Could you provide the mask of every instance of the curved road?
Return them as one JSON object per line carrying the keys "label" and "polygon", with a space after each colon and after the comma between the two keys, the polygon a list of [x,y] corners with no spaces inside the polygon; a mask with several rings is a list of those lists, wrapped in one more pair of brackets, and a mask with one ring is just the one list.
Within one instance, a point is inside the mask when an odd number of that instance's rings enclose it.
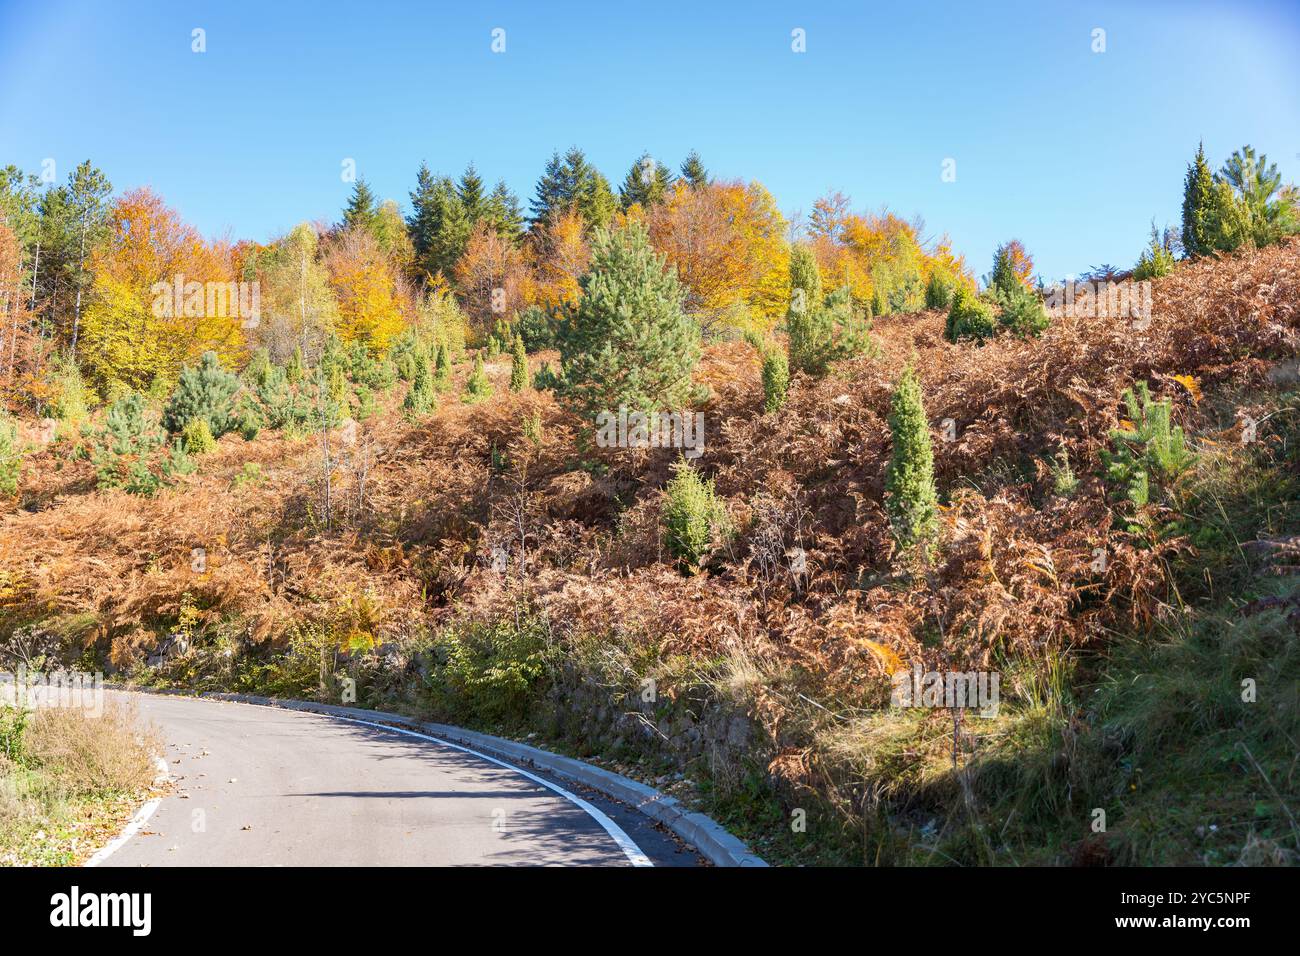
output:
{"label": "curved road", "polygon": [[183,697],[115,693],[111,696],[130,699],[161,734],[173,787],[142,826],[102,861],[106,866],[423,865],[697,865],[697,856],[632,808],[560,781],[548,781],[568,797],[547,786],[540,771],[522,771],[440,741],[376,726],[279,708]]}

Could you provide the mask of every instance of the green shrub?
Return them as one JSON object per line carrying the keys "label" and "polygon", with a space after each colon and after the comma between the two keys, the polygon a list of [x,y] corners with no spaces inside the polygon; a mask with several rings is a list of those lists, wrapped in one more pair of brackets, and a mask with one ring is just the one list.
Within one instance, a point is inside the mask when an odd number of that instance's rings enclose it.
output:
{"label": "green shrub", "polygon": [[789,368],[786,352],[779,348],[765,347],[762,351],[762,360],[761,375],[764,397],[764,412],[772,412],[782,407],[786,399],[789,382]]}
{"label": "green shrub", "polygon": [[180,433],[193,418],[205,418],[213,437],[219,437],[236,427],[234,399],[240,387],[239,377],[223,369],[215,352],[204,353],[198,366],[183,368],[176,388],[168,402],[163,415],[163,425],[169,432]]}
{"label": "green shrub", "polygon": [[788,347],[788,367],[790,371],[801,372],[814,377],[824,376],[832,362],[870,353],[873,346],[869,334],[870,322],[855,313],[849,289],[842,287],[833,292],[822,302],[812,304],[801,313],[793,310],[787,315]]}
{"label": "green shrub", "polygon": [[432,377],[427,358],[423,353],[417,353],[415,366],[411,383],[404,400],[403,407],[408,414],[414,416],[427,415],[434,407],[434,397]]}
{"label": "green shrub", "polygon": [[1107,479],[1123,487],[1127,498],[1137,509],[1149,504],[1152,478],[1164,484],[1173,480],[1193,462],[1195,455],[1186,448],[1183,429],[1171,424],[1172,402],[1168,399],[1156,402],[1151,399],[1148,384],[1140,380],[1133,389],[1126,389],[1122,397],[1129,415],[1131,427],[1112,430],[1110,436],[1116,447],[1115,452],[1101,452]]}
{"label": "green shrub", "polygon": [[270,374],[273,366],[270,356],[269,350],[263,347],[255,350],[252,354],[241,375],[244,381],[251,387],[255,389],[263,385]]}
{"label": "green shrub", "polygon": [[715,544],[726,540],[731,536],[732,528],[725,504],[716,494],[712,480],[705,481],[691,465],[684,460],[679,460],[674,466],[674,476],[666,487],[663,508],[666,544],[669,550],[687,570],[695,571]]}
{"label": "green shrub", "polygon": [[993,336],[997,329],[997,324],[990,306],[978,298],[976,294],[964,286],[958,286],[954,291],[951,307],[946,321],[944,335],[950,341],[955,343],[965,339],[974,339],[980,342]]}
{"label": "green shrub", "polygon": [[920,385],[913,368],[910,364],[903,372],[893,396],[889,421],[893,446],[885,477],[886,507],[897,540],[905,549],[929,541],[937,530],[937,500],[929,426],[924,407]]}
{"label": "green shrub", "polygon": [[527,352],[535,352],[551,348],[555,345],[557,334],[555,321],[547,311],[535,305],[526,308],[519,313],[515,323],[516,332],[523,340]]}
{"label": "green shrub", "polygon": [[260,486],[266,481],[266,477],[259,462],[245,462],[240,471],[234,478],[232,482],[232,487],[239,488],[247,485]]}
{"label": "green shrub", "polygon": [[925,289],[925,308],[930,309],[946,309],[951,307],[957,283],[951,276],[939,269],[935,269],[932,273]]}
{"label": "green shrub", "polygon": [[437,635],[433,645],[434,664],[427,685],[435,710],[450,718],[486,721],[516,721],[524,718],[547,670],[549,631],[544,619],[525,615],[517,619],[512,617],[489,623],[474,622],[452,625]]}
{"label": "green shrub", "polygon": [[194,455],[206,454],[216,449],[216,441],[205,418],[194,418],[187,423],[182,432],[182,442],[187,453]]}
{"label": "green shrub", "polygon": [[990,299],[998,310],[997,319],[1000,326],[1021,337],[1037,336],[1050,325],[1050,318],[1041,300],[1037,294],[1018,285],[1005,292],[993,287],[990,291]]}
{"label": "green shrub", "polygon": [[512,351],[512,371],[509,389],[514,392],[520,392],[528,387],[529,381],[527,356],[522,338],[516,334]]}
{"label": "green shrub", "polygon": [[1134,269],[1132,278],[1136,281],[1143,281],[1168,275],[1173,270],[1175,259],[1167,236],[1162,239],[1153,222],[1149,247],[1142,252]]}
{"label": "green shrub", "polygon": [[120,488],[134,494],[153,495],[163,484],[154,456],[166,439],[166,434],[153,416],[149,414],[145,397],[132,391],[112,404],[106,415],[104,425],[97,434],[92,455],[98,486],[102,488]]}
{"label": "green shrub", "polygon": [[285,367],[285,373],[287,381],[291,384],[297,384],[301,382],[305,379],[305,365],[301,349],[300,347],[295,347],[294,351]]}
{"label": "green shrub", "polygon": [[543,432],[543,422],[540,412],[533,412],[523,418],[521,429],[523,437],[535,446],[540,446]]}
{"label": "green shrub", "polygon": [[435,391],[442,392],[448,390],[452,383],[452,371],[449,346],[443,342],[436,345],[433,378],[433,386]]}
{"label": "green shrub", "polygon": [[533,380],[533,388],[539,391],[556,390],[562,383],[562,379],[552,368],[549,363],[544,361],[534,375]]}
{"label": "green shrub", "polygon": [[476,356],[471,373],[466,382],[466,389],[464,399],[465,403],[473,403],[484,400],[492,395],[493,388],[486,374],[481,356]]}
{"label": "green shrub", "polygon": [[0,495],[11,497],[17,494],[18,481],[22,452],[19,446],[16,424],[7,416],[0,411]]}

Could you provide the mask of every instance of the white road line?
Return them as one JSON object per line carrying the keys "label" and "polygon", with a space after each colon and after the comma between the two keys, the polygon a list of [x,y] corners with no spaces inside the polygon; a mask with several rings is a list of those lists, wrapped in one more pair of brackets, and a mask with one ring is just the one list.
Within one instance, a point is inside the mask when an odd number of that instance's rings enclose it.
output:
{"label": "white road line", "polygon": [[[130,820],[120,835],[96,853],[82,865],[87,868],[99,866],[140,830],[161,804],[161,798],[153,798],[145,803]],[[156,757],[155,762],[158,772],[154,783],[164,782],[171,777],[165,758]]]}
{"label": "white road line", "polygon": [[470,754],[526,777],[530,780],[551,790],[573,803],[592,817],[620,847],[633,866],[644,867],[653,867],[653,863],[615,822],[599,809],[584,799],[545,779],[531,773],[515,765],[469,748],[438,738],[402,728],[353,718],[314,712],[318,716],[359,724],[420,739]]}

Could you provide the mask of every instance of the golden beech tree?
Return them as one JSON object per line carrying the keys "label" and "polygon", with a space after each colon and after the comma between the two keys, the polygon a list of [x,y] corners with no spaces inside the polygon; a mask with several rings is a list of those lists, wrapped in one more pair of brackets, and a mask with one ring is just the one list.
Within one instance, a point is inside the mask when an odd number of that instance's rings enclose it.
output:
{"label": "golden beech tree", "polygon": [[120,388],[146,389],[156,379],[171,380],[181,368],[211,349],[226,363],[236,361],[243,351],[243,324],[254,317],[240,314],[259,307],[248,287],[237,287],[231,269],[229,248],[208,243],[148,188],[127,192],[112,207],[107,240],[92,252],[93,286],[84,318],[82,355],[92,376],[108,393]]}
{"label": "golden beech tree", "polygon": [[789,294],[789,249],[785,237],[786,224],[769,192],[758,183],[716,181],[696,188],[680,182],[666,200],[644,213],[655,249],[666,257],[687,290],[686,309],[697,316],[704,326],[725,320],[741,306],[747,307],[749,323],[765,330],[786,313]]}
{"label": "golden beech tree", "polygon": [[810,244],[827,289],[848,286],[854,302],[889,311],[920,307],[921,291],[933,272],[941,271],[955,281],[974,289],[974,282],[962,257],[953,255],[950,241],[945,237],[929,250],[920,239],[920,223],[910,222],[885,209],[873,214],[861,215],[850,212],[850,201],[840,193],[833,193],[816,201],[808,226]]}
{"label": "golden beech tree", "polygon": [[524,301],[550,308],[575,303],[580,295],[579,280],[586,270],[591,256],[591,252],[582,215],[575,209],[553,211],[545,222],[539,224],[530,238],[528,253],[534,267],[535,285],[530,289],[525,290]]}
{"label": "golden beech tree", "polygon": [[336,330],[343,342],[362,342],[374,353],[383,352],[404,326],[403,302],[388,256],[371,233],[363,227],[353,226],[341,232],[330,241],[325,259],[331,287],[337,299],[338,316]]}
{"label": "golden beech tree", "polygon": [[484,221],[477,225],[461,258],[455,266],[454,275],[465,310],[481,331],[490,330],[496,319],[512,314],[521,306],[530,286],[522,252],[516,244],[503,236],[491,223]]}

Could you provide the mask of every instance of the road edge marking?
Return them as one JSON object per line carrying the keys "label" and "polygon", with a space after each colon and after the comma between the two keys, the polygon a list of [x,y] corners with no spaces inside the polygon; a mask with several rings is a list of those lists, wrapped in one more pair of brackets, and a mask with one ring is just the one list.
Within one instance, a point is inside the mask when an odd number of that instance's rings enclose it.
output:
{"label": "road edge marking", "polygon": [[618,824],[596,806],[556,784],[515,765],[453,742],[407,729],[345,716],[316,712],[318,716],[362,725],[420,739],[472,755],[518,774],[553,791],[577,806],[594,819],[618,845],[633,866],[638,867],[654,867],[653,863],[647,856]]}
{"label": "road edge marking", "polygon": [[[83,868],[98,867],[137,833],[157,810],[162,801],[162,796],[152,798],[137,810],[121,833],[82,864]],[[164,781],[171,777],[165,760],[161,757],[156,757],[155,762],[159,773],[155,780],[156,784],[160,779]]]}

